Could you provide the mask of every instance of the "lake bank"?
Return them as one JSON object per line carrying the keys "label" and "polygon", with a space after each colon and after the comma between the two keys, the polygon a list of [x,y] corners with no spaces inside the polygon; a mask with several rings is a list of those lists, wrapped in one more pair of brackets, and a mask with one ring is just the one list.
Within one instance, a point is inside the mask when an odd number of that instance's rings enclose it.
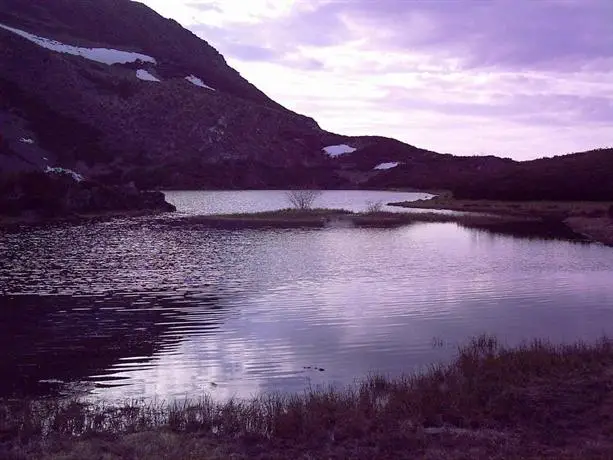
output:
{"label": "lake bank", "polygon": [[280,210],[250,213],[189,216],[156,220],[163,227],[190,229],[208,229],[231,230],[254,229],[287,229],[310,228],[314,229],[337,228],[357,228],[388,229],[427,223],[452,223],[464,228],[497,234],[520,237],[564,240],[571,241],[592,241],[591,237],[584,233],[572,230],[565,224],[555,221],[545,221],[533,216],[490,214],[471,212],[449,214],[437,212],[389,212],[385,211],[355,212],[342,209],[311,209],[307,210],[284,209]]}
{"label": "lake bank", "polygon": [[6,400],[0,403],[0,457],[16,459],[139,458],[198,459],[247,458],[263,459],[324,458],[342,459],[443,458],[454,459],[469,458],[607,458],[613,454],[613,445],[609,437],[613,423],[608,415],[613,405],[613,344],[606,338],[589,345],[582,343],[559,346],[538,342],[512,348],[501,346],[493,337],[481,336],[460,348],[451,364],[434,366],[424,374],[393,379],[374,375],[349,388],[313,390],[300,394],[270,394],[251,399],[216,402],[209,398],[182,404],[133,403],[122,406],[92,406],[69,401],[49,400],[37,402]]}
{"label": "lake bank", "polygon": [[15,229],[23,226],[30,227],[51,224],[76,224],[84,222],[101,222],[116,218],[123,218],[161,215],[170,212],[174,212],[173,210],[155,209],[147,209],[143,210],[130,210],[101,212],[81,213],[74,213],[62,215],[50,216],[42,216],[36,213],[29,212],[25,212],[20,215],[0,215],[0,229]]}
{"label": "lake bank", "polygon": [[515,223],[536,221],[535,219],[519,216],[504,216],[480,214],[468,214],[456,215],[431,212],[409,213],[399,213],[382,211],[364,212],[354,212],[343,209],[309,209],[305,210],[291,209],[251,213],[206,215],[181,217],[167,221],[167,225],[178,226],[187,225],[228,229],[253,228],[284,228],[307,227],[319,228],[334,227],[371,227],[382,228],[406,225],[420,222],[433,223],[437,222],[444,223],[454,222],[467,226],[484,227]]}
{"label": "lake bank", "polygon": [[125,185],[107,185],[88,180],[69,170],[54,168],[46,172],[32,172],[1,178],[0,183],[0,227],[37,224],[57,221],[65,222],[122,216],[134,216],[175,211],[176,207],[165,200],[165,195],[159,191],[138,190],[133,183]]}
{"label": "lake bank", "polygon": [[561,222],[574,232],[584,236],[589,239],[613,247],[613,218],[608,216],[609,210],[613,203],[609,202],[549,202],[545,201],[525,202],[512,202],[481,200],[458,200],[444,196],[430,199],[405,202],[387,203],[391,206],[418,209],[447,210],[470,213],[484,213],[496,216],[503,220],[514,221],[523,219],[544,222]]}

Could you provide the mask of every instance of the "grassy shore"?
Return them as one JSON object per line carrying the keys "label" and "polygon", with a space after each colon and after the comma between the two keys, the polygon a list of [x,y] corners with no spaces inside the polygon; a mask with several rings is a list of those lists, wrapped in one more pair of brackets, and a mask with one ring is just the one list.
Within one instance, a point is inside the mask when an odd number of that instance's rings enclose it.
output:
{"label": "grassy shore", "polygon": [[28,227],[32,227],[51,224],[59,224],[63,223],[74,224],[78,224],[84,222],[98,222],[107,221],[116,218],[139,217],[160,215],[170,211],[154,210],[133,210],[129,211],[114,211],[90,213],[76,213],[68,215],[48,216],[42,216],[38,214],[26,212],[18,216],[14,216],[0,215],[0,228],[12,229],[24,226]]}
{"label": "grassy shore", "polygon": [[421,222],[454,222],[469,226],[483,227],[514,222],[525,222],[533,220],[529,217],[521,216],[505,216],[478,214],[453,215],[431,212],[407,213],[398,213],[381,211],[357,213],[341,209],[310,209],[304,210],[288,209],[271,211],[239,214],[227,214],[192,216],[170,220],[164,223],[171,225],[190,225],[218,228],[265,228],[269,227],[282,228],[309,227],[321,228],[328,227],[392,227]]}
{"label": "grassy shore", "polygon": [[390,205],[416,209],[426,209],[449,210],[467,212],[485,213],[498,216],[502,219],[530,219],[538,221],[561,222],[573,231],[593,240],[613,247],[613,219],[608,214],[613,202],[576,202],[546,201],[521,202],[478,200],[457,200],[447,196],[442,196],[431,199],[393,203],[388,203]]}
{"label": "grassy shore", "polygon": [[0,458],[7,459],[302,459],[398,459],[547,458],[568,459],[613,457],[613,343],[606,338],[595,343],[558,346],[537,342],[514,348],[503,347],[494,338],[483,336],[460,348],[456,357],[450,364],[433,366],[427,373],[394,379],[373,375],[351,388],[315,390],[293,395],[272,394],[249,400],[237,400],[221,403],[206,398],[197,402],[171,405],[134,403],[120,407],[92,406],[72,401],[1,401],[0,406]]}

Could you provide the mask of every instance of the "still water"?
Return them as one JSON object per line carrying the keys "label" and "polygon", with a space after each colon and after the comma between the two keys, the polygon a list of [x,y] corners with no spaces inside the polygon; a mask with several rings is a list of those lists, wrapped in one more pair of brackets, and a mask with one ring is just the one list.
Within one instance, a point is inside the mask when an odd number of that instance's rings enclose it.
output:
{"label": "still water", "polygon": [[[348,384],[372,371],[394,375],[422,369],[434,362],[450,359],[457,345],[480,333],[495,334],[509,345],[537,337],[554,341],[591,340],[613,332],[613,249],[577,241],[514,236],[466,229],[453,224],[416,224],[393,229],[361,229],[357,228],[222,230],[167,225],[168,220],[190,214],[285,208],[284,192],[169,192],[166,197],[180,208],[176,216],[117,219],[105,222],[23,228],[0,234],[0,396],[78,392],[94,399],[117,400],[142,397],[164,399],[197,397],[207,392],[219,398],[246,397],[264,391],[295,391],[322,384]],[[335,191],[322,194],[316,205],[362,209],[367,201],[418,199],[424,195],[391,192]]]}

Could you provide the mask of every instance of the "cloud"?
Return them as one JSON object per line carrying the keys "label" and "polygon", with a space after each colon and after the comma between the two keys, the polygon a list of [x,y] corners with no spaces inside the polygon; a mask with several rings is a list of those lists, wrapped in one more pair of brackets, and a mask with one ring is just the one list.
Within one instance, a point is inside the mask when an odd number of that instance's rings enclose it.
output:
{"label": "cloud", "polygon": [[464,67],[500,67],[516,69],[534,68],[564,70],[575,70],[577,64],[582,65],[598,60],[608,61],[609,67],[613,58],[613,30],[610,26],[610,19],[613,15],[613,3],[607,0],[563,1],[546,1],[510,0],[462,2],[458,1],[414,1],[382,0],[374,2],[364,0],[348,3],[345,13],[356,29],[365,31],[383,29],[387,32],[377,35],[371,46],[398,49],[443,57],[455,56]]}
{"label": "cloud", "polygon": [[275,50],[268,48],[259,46],[240,43],[228,43],[223,48],[226,52],[225,54],[231,55],[235,58],[246,61],[264,61],[269,62],[273,60],[277,60],[282,54]]}
{"label": "cloud", "polygon": [[578,65],[593,64],[596,60],[607,66],[613,65],[613,29],[610,25],[610,19],[613,15],[613,3],[607,0],[555,1],[502,0],[462,2],[458,1],[400,0],[366,0],[309,2],[310,7],[305,7],[303,2],[272,2],[263,0],[255,3],[250,12],[232,2],[191,2],[192,7],[202,11],[215,11],[215,18],[203,16],[199,30],[205,34],[213,26],[221,27],[230,32],[234,41],[249,43],[264,43],[268,46],[295,50],[301,47],[325,47],[339,45],[355,40],[363,40],[365,49],[387,52],[391,50],[443,59],[455,59],[463,68],[498,67],[517,69],[534,68],[564,70],[575,70]]}
{"label": "cloud", "polygon": [[551,94],[499,94],[488,102],[446,101],[435,98],[415,98],[413,94],[404,90],[393,89],[384,99],[383,104],[393,106],[398,109],[410,111],[424,110],[436,112],[443,112],[447,115],[481,117],[481,118],[506,120],[521,123],[544,124],[573,127],[579,119],[584,123],[609,125],[613,119],[613,99],[595,96],[586,96]]}

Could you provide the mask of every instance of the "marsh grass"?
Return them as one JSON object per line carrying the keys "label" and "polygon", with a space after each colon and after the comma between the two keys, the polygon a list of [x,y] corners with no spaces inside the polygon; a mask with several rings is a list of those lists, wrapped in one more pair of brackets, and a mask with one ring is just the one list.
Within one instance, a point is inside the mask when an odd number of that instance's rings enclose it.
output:
{"label": "marsh grass", "polygon": [[[612,408],[611,390],[613,386],[613,344],[606,337],[593,344],[554,345],[539,340],[513,348],[503,347],[494,337],[482,336],[459,348],[456,358],[449,364],[433,365],[427,372],[395,378],[372,374],[362,381],[346,388],[316,388],[297,394],[269,394],[246,400],[232,399],[221,403],[205,395],[200,399],[169,404],[134,401],[118,406],[94,405],[71,401],[3,401],[0,407],[0,438],[8,452],[51,458],[48,448],[69,450],[91,439],[129,442],[130,436],[157,433],[156,442],[162,443],[155,452],[136,458],[153,458],[164,449],[173,449],[177,456],[168,458],[221,458],[233,451],[240,458],[295,458],[297,452],[325,452],[332,459],[351,454],[355,458],[395,458],[399,452],[427,453],[432,449],[443,449],[446,458],[465,458],[454,455],[467,446],[487,452],[518,453],[528,446],[573,453],[590,446],[613,454],[613,447],[600,439],[604,434],[613,432],[613,421],[601,415]],[[188,456],[188,449],[206,449],[194,457]]]}
{"label": "marsh grass", "polygon": [[285,209],[260,212],[194,216],[160,221],[163,225],[178,226],[197,226],[238,229],[243,228],[266,228],[325,227],[340,223],[353,226],[378,227],[396,227],[420,222],[439,223],[447,223],[452,222],[466,226],[483,227],[520,222],[531,222],[532,218],[520,216],[508,216],[477,214],[459,214],[453,215],[434,212],[409,212],[399,213],[377,210],[376,206],[373,210],[362,212],[354,212],[343,209],[325,209],[320,208],[304,210],[298,209]]}
{"label": "marsh grass", "polygon": [[221,214],[215,215],[212,217],[229,218],[251,218],[255,219],[262,218],[288,218],[310,216],[346,215],[353,213],[347,209],[325,208],[297,209],[298,208],[284,208],[284,209],[247,213],[241,213]]}
{"label": "marsh grass", "polygon": [[546,218],[563,220],[569,217],[602,217],[606,216],[609,208],[613,203],[609,202],[571,201],[506,201],[484,200],[459,200],[446,196],[441,196],[430,199],[395,203],[388,203],[392,205],[410,208],[431,209],[441,209],[459,211],[465,211],[486,213],[539,218]]}

